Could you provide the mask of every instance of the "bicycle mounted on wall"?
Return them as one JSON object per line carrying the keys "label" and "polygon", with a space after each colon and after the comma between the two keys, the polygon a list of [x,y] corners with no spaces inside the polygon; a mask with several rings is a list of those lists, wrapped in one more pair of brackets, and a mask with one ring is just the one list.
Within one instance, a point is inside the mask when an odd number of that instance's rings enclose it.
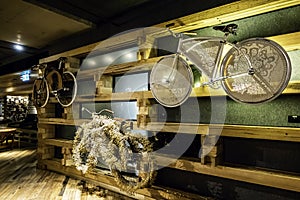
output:
{"label": "bicycle mounted on wall", "polygon": [[59,65],[49,65],[46,63],[35,65],[32,68],[33,72],[38,70],[38,77],[35,81],[33,85],[33,98],[34,104],[38,107],[45,107],[49,101],[50,93],[54,95],[58,102],[64,107],[68,107],[73,103],[77,93],[77,84],[76,79],[73,73],[69,71],[65,71],[65,63],[67,62],[67,58],[62,57],[57,60]]}
{"label": "bicycle mounted on wall", "polygon": [[147,137],[132,132],[133,127],[132,122],[121,119],[117,119],[113,117],[113,111],[106,109],[104,109],[98,112],[92,112],[82,106],[82,111],[86,111],[92,116],[92,120],[79,126],[75,134],[73,145],[72,157],[76,168],[84,173],[91,171],[100,163],[104,171],[108,169],[115,178],[116,182],[120,188],[128,192],[133,192],[138,189],[150,186],[156,177],[155,165],[156,165],[155,161],[151,154],[153,150],[152,144]]}
{"label": "bicycle mounted on wall", "polygon": [[[190,66],[186,60],[190,62],[201,72],[208,77],[209,81],[201,84],[201,86],[209,86],[212,88],[218,88],[222,86],[228,96],[238,102],[251,104],[255,104],[270,101],[279,96],[286,87],[289,81],[291,74],[291,66],[289,57],[285,50],[279,45],[273,41],[262,38],[253,38],[247,39],[235,44],[227,41],[228,35],[236,35],[238,25],[234,24],[230,24],[225,26],[215,26],[214,29],[224,32],[224,37],[202,37],[188,38],[182,33],[174,33],[169,30],[174,37],[179,39],[176,55],[167,56],[158,61],[152,69],[150,76],[150,83],[151,91],[155,99],[162,105],[168,107],[175,107],[180,105],[185,102],[192,92],[193,80],[193,75]],[[225,51],[228,47],[230,49]]]}

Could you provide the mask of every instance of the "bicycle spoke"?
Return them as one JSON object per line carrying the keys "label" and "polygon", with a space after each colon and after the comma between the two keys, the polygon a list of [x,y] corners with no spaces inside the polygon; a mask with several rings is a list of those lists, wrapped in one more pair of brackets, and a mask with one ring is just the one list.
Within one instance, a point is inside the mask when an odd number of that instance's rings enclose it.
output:
{"label": "bicycle spoke", "polygon": [[252,74],[254,75],[252,76],[255,81],[256,79],[256,83],[258,83],[264,90],[267,94],[274,95],[275,93],[274,89],[273,88],[268,81],[267,81],[258,73],[254,73],[256,74]]}
{"label": "bicycle spoke", "polygon": [[[243,41],[238,44],[238,50],[236,49],[231,50],[226,54],[222,63],[222,74],[226,77],[230,77],[232,81],[223,81],[223,87],[229,96],[234,100],[245,103],[260,103],[272,100],[280,95],[287,85],[291,75],[290,62],[287,53],[279,45],[272,41],[262,38],[255,38],[249,39]],[[239,67],[238,62],[239,60],[233,55],[237,55],[240,50],[245,54],[251,63],[252,70],[250,69],[248,76],[243,77],[243,73],[235,74],[227,76],[225,75],[235,72],[240,72],[244,69],[243,65]]]}

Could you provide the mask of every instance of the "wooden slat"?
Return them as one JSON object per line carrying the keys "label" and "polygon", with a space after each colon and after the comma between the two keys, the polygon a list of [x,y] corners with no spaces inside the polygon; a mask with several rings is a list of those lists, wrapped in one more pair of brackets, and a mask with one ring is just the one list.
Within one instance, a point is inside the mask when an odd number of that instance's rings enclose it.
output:
{"label": "wooden slat", "polygon": [[63,125],[74,125],[74,120],[70,120],[59,118],[39,118],[39,122],[37,123],[42,124],[48,124]]}
{"label": "wooden slat", "polygon": [[[257,184],[278,188],[299,192],[300,192],[300,177],[297,175],[290,175],[282,173],[276,172],[271,172],[263,170],[257,169],[249,169],[245,168],[235,167],[220,166],[214,167],[203,165],[198,161],[192,161],[185,159],[173,159],[169,156],[164,155],[160,155],[155,157],[159,165],[163,165],[171,163],[169,167],[181,170],[193,172],[225,178]],[[78,178],[85,179],[91,181],[95,181],[103,187],[108,187],[114,191],[120,192],[115,183],[112,177],[106,176],[98,172],[87,174],[83,177],[80,172],[79,172],[72,167],[64,167],[54,161],[44,160],[45,164],[47,165],[48,169],[66,174]],[[138,190],[138,194],[144,195],[148,195],[153,193],[154,188],[147,188],[149,189]],[[152,196],[153,198],[158,197],[156,196]]]}
{"label": "wooden slat", "polygon": [[[113,191],[117,192],[121,194],[128,195],[128,194],[120,190],[115,181],[113,177],[105,175],[98,170],[92,173],[88,173],[84,175],[73,167],[69,167],[61,166],[60,163],[52,160],[44,160],[45,164],[47,165],[47,169],[65,174],[82,180],[86,180],[90,182]],[[178,192],[173,192],[172,189],[166,190],[162,188],[156,187],[150,187],[152,188],[139,189],[134,193],[130,195],[132,198],[139,199],[178,199],[182,200],[195,199],[203,200],[208,199],[198,195],[187,193],[182,191]]]}
{"label": "wooden slat", "polygon": [[131,62],[115,65],[108,66],[104,67],[87,70],[81,71],[79,71],[77,77],[76,77],[78,80],[90,78],[94,77],[95,74],[107,74],[112,75],[119,74],[123,74],[129,71],[132,72],[148,71],[152,69],[153,65],[163,57],[155,57],[146,60],[142,60]]}
{"label": "wooden slat", "polygon": [[[296,142],[300,142],[300,128],[282,127],[274,127],[252,126],[248,126],[230,125],[226,125],[222,128],[221,126],[222,131],[221,135],[223,136],[232,137],[239,137],[244,138],[259,139],[274,140],[285,141]],[[211,129],[213,134],[214,130],[214,129],[218,131],[219,127],[212,127]]]}
{"label": "wooden slat", "polygon": [[75,102],[84,102],[109,101],[121,101],[136,100],[144,97],[144,93],[152,93],[149,91],[139,91],[137,92],[125,92],[106,94],[100,94],[95,97],[93,96],[84,96],[76,98]]}
{"label": "wooden slat", "polygon": [[[203,124],[182,123],[160,122],[154,122],[148,123],[146,127],[142,128],[138,128],[136,122],[133,122],[135,130],[145,130],[157,132],[183,133],[190,134],[199,134],[204,135],[208,134],[208,130],[211,135],[217,134],[217,135],[221,132],[220,136],[231,137],[248,138],[257,139],[276,140],[281,141],[300,142],[300,128],[284,127],[277,127],[255,126],[233,125],[225,125]],[[46,144],[56,145],[60,146],[65,144],[66,146],[70,145],[70,141],[66,140],[58,139],[51,139],[50,141],[46,140]],[[50,122],[51,124],[54,122]]]}
{"label": "wooden slat", "polygon": [[135,44],[137,45],[138,39],[140,37],[151,33],[156,30],[150,29],[146,29],[148,30],[142,29],[136,29],[136,30],[126,33],[121,34],[116,37],[112,36],[114,37],[109,38],[109,40],[105,40],[74,49],[45,58],[39,60],[39,63],[42,63],[54,61],[61,57],[71,57],[83,55],[89,53],[93,51],[111,51],[114,49],[119,49],[125,46],[127,46]]}
{"label": "wooden slat", "polygon": [[[274,140],[296,142],[300,142],[300,128],[282,127],[275,127],[255,126],[233,125],[225,125],[203,124],[181,123],[176,123],[164,122],[166,123],[158,122],[152,122],[147,124],[147,125],[144,129],[149,131],[162,132],[169,132],[193,134],[199,134],[204,135],[209,133],[213,135],[216,134],[221,136],[232,137],[248,138],[261,139]],[[135,127],[136,130],[140,128]]]}
{"label": "wooden slat", "polygon": [[294,32],[296,33],[292,33],[281,35],[269,37],[267,38],[276,42],[283,47],[286,51],[290,51],[300,49],[300,32]]}
{"label": "wooden slat", "polygon": [[172,163],[169,167],[186,171],[194,172],[209,175],[225,178],[246,182],[251,183],[273,187],[283,189],[300,192],[300,175],[289,175],[281,173],[275,172],[270,172],[257,169],[249,169],[230,167],[224,166],[210,167],[212,166],[203,165],[199,162],[191,161],[183,159],[173,159],[169,157],[165,156],[157,156],[156,158],[159,164],[166,166],[163,164]]}
{"label": "wooden slat", "polygon": [[174,24],[171,29],[178,32],[182,32],[194,30],[223,23],[232,21],[261,14],[282,9],[300,4],[300,0],[241,0],[228,4],[210,9],[200,12],[169,21],[157,25],[155,26],[163,28],[170,24]]}
{"label": "wooden slat", "polygon": [[61,139],[44,139],[43,142],[44,144],[51,145],[59,147],[63,147],[72,148],[73,146],[73,140]]}

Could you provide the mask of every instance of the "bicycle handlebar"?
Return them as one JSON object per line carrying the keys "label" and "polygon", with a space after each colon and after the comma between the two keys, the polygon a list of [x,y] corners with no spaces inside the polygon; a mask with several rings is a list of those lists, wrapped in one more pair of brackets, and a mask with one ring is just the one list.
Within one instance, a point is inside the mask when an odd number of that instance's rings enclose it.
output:
{"label": "bicycle handlebar", "polygon": [[111,110],[107,109],[103,109],[98,112],[92,112],[86,108],[84,107],[82,107],[82,111],[85,111],[92,115],[99,115],[103,112],[109,112],[109,113],[113,114],[115,113]]}

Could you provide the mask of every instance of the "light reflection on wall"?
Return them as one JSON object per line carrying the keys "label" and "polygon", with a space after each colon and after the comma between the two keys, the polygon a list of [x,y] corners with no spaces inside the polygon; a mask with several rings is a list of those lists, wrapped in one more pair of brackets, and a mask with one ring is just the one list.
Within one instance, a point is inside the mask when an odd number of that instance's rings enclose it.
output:
{"label": "light reflection on wall", "polygon": [[99,54],[101,55],[94,55],[96,56],[91,55],[84,59],[81,66],[81,70],[107,66],[130,62],[137,61],[137,55],[138,47],[133,47],[129,48],[115,51],[114,52]]}

